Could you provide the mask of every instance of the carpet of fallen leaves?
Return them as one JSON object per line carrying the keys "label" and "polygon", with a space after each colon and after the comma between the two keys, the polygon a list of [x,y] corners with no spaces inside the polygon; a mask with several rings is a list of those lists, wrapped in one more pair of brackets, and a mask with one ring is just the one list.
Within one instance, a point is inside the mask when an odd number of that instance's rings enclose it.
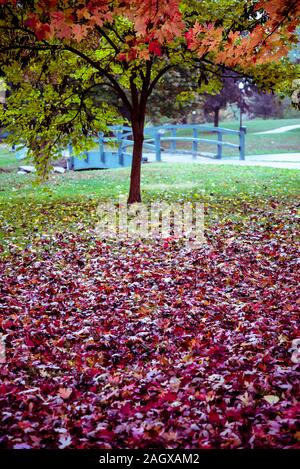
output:
{"label": "carpet of fallen leaves", "polygon": [[233,222],[215,224],[207,233],[207,243],[192,252],[176,240],[145,242],[106,242],[69,233],[46,236],[39,241],[39,250],[31,247],[1,260],[1,326],[6,345],[6,359],[0,369],[0,405],[2,417],[0,447],[12,448],[296,448],[300,442],[299,415],[299,364],[292,357],[291,344],[299,332],[299,254],[290,220],[295,220],[297,211],[291,206],[276,217],[271,209],[269,213],[256,213],[245,227],[237,229]]}

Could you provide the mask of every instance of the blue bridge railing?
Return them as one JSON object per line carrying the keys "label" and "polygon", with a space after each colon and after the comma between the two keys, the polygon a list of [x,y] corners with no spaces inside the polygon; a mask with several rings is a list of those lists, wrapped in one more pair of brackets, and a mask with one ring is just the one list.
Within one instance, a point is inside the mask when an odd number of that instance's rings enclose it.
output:
{"label": "blue bridge railing", "polygon": [[[192,154],[193,158],[201,155],[201,144],[206,143],[216,146],[216,152],[209,155],[211,157],[217,159],[221,159],[223,155],[223,148],[227,147],[236,149],[240,160],[245,160],[245,140],[246,128],[242,127],[238,130],[234,130],[197,124],[187,125],[184,124],[180,125],[169,125],[150,127],[145,127],[144,140],[144,144],[143,149],[148,152],[154,152],[156,161],[162,161],[162,150],[169,153]],[[132,155],[127,149],[133,146],[132,128],[125,126],[109,126],[110,135],[99,134],[95,149],[86,151],[83,158],[76,158],[72,156],[69,164],[70,169],[111,168],[122,167],[131,165]],[[233,135],[237,137],[237,143],[227,142],[225,139],[227,135]],[[191,143],[190,149],[184,149],[177,147],[179,142]],[[213,135],[208,138],[203,137],[203,132],[205,136],[208,132]],[[70,147],[70,154],[72,155],[72,150]]]}

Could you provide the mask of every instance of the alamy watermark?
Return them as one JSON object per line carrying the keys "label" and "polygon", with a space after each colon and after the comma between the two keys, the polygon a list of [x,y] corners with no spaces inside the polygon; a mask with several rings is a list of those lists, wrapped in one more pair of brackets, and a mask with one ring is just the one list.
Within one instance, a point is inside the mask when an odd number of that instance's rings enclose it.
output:
{"label": "alamy watermark", "polygon": [[292,356],[291,359],[293,363],[298,364],[300,363],[300,338],[298,338],[293,340],[292,341],[292,345],[290,351],[292,352]]}
{"label": "alamy watermark", "polygon": [[98,204],[97,213],[99,220],[96,226],[96,234],[101,239],[117,239],[121,240],[126,239],[163,239],[170,238],[183,240],[191,247],[196,247],[204,242],[204,204],[187,202],[181,203],[168,203],[164,201],[157,201],[149,204],[139,203],[128,205],[125,198],[119,197],[119,203],[108,203]]}
{"label": "alamy watermark", "polygon": [[5,337],[4,335],[0,333],[0,364],[4,364],[6,361],[6,352]]}

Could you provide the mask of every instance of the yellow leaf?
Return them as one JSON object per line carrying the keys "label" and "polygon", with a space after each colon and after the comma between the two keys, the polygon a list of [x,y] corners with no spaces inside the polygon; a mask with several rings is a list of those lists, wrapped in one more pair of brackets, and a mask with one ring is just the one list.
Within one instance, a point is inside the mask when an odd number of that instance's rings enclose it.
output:
{"label": "yellow leaf", "polygon": [[300,441],[300,431],[296,432],[294,436],[297,441]]}
{"label": "yellow leaf", "polygon": [[265,400],[270,404],[275,404],[279,401],[279,397],[275,395],[266,395],[264,396],[264,400]]}

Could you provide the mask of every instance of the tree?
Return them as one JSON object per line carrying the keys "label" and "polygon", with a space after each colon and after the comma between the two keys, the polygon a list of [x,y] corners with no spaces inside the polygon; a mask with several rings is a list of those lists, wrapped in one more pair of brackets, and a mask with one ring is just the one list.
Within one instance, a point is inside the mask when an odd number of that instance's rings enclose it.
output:
{"label": "tree", "polygon": [[214,120],[214,126],[218,128],[219,122],[219,114],[220,110],[226,108],[227,104],[240,103],[241,97],[241,92],[238,86],[238,77],[228,76],[227,77],[225,73],[222,78],[222,88],[218,94],[205,94],[205,100],[203,106],[204,114],[207,120],[209,119],[209,114],[213,112]]}
{"label": "tree", "polygon": [[279,97],[274,94],[270,93],[260,93],[256,91],[249,99],[247,103],[248,104],[248,108],[253,117],[261,117],[264,119],[271,117],[280,118],[283,114],[283,104]]}
{"label": "tree", "polygon": [[92,88],[107,87],[115,92],[130,116],[134,140],[129,197],[128,203],[141,201],[140,183],[142,150],[147,102],[156,86],[168,71],[180,67],[188,69],[194,68],[198,73],[200,91],[202,73],[209,72],[219,77],[224,69],[230,69],[252,75],[257,82],[262,82],[268,77],[266,87],[273,87],[277,79],[274,66],[288,52],[290,43],[297,40],[294,32],[299,20],[300,6],[298,0],[180,0],[83,0],[79,3],[71,0],[0,0],[0,38],[1,68],[8,81],[12,81],[16,90],[3,116],[10,128],[20,135],[21,129],[40,173],[46,174],[51,159],[68,138],[79,150],[85,142],[80,142],[80,128],[87,138],[116,118],[111,108],[103,103],[97,110],[91,97]]}

